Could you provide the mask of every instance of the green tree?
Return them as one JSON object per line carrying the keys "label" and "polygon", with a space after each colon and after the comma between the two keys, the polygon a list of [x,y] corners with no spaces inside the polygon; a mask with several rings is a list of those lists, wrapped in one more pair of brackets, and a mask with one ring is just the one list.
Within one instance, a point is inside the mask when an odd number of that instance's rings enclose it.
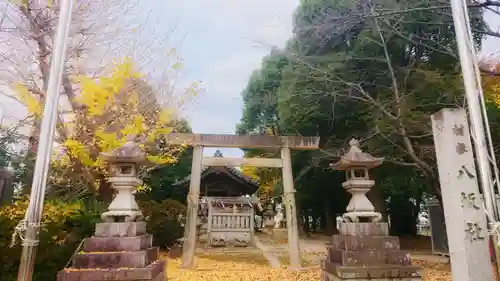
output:
{"label": "green tree", "polygon": [[6,168],[12,166],[15,156],[16,158],[16,153],[13,146],[19,140],[19,136],[17,132],[15,127],[8,128],[8,127],[0,127],[0,168]]}
{"label": "green tree", "polygon": [[[178,161],[174,164],[157,166],[150,170],[146,170],[142,178],[146,188],[139,193],[139,198],[142,200],[148,200],[161,201],[168,198],[180,202],[185,203],[187,196],[188,190],[178,187],[173,184],[180,180],[181,180],[190,175],[192,159],[192,148],[187,148],[179,153],[177,156]],[[186,120],[180,120],[175,125],[174,132],[183,133],[191,133],[192,129],[191,128]],[[165,143],[164,145],[168,147]]]}
{"label": "green tree", "polygon": [[[383,1],[365,2],[313,0],[303,0],[294,17],[294,35],[283,50],[272,50],[270,57],[265,59],[259,74],[254,73],[244,93],[245,108],[240,128],[243,132],[262,133],[262,127],[268,128],[270,122],[279,129],[280,134],[316,135],[321,137],[321,152],[294,158],[294,169],[301,178],[296,183],[302,203],[320,196],[313,188],[326,188],[329,184],[326,178],[334,178],[335,173],[324,167],[325,177],[307,171],[319,166],[322,161],[335,161],[347,146],[347,142],[353,137],[361,140],[365,150],[373,154],[386,157],[386,166],[374,171],[374,176],[384,188],[374,188],[372,196],[379,211],[388,211],[394,216],[399,205],[409,212],[409,218],[395,219],[395,231],[401,233],[414,233],[414,226],[420,206],[422,196],[426,191],[441,199],[441,193],[435,163],[435,156],[429,116],[444,107],[463,106],[463,92],[452,19],[449,15],[450,7],[437,0],[415,1]],[[482,7],[475,6],[470,10],[476,43],[479,48],[481,39],[487,29],[482,20]],[[264,92],[273,97],[271,105],[255,106],[250,100],[261,100]],[[276,61],[277,57],[281,63],[279,68],[269,66],[269,61]],[[261,118],[271,111],[273,118]],[[396,174],[387,172],[395,169],[403,171]]]}

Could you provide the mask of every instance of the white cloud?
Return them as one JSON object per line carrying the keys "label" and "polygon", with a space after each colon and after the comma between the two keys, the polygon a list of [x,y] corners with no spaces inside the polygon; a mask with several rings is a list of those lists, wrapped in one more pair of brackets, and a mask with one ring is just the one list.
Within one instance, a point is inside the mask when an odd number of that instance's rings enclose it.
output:
{"label": "white cloud", "polygon": [[[279,0],[267,1],[263,0],[245,1],[215,0],[208,1],[186,0],[180,3],[176,0],[174,10],[179,21],[180,31],[187,33],[179,50],[185,59],[188,72],[192,71],[190,78],[202,81],[205,91],[202,95],[197,105],[190,110],[189,115],[194,131],[206,133],[234,133],[235,126],[241,117],[242,109],[241,93],[247,84],[252,71],[259,68],[263,57],[269,53],[271,46],[284,46],[285,42],[291,36],[292,14],[298,4],[298,0]],[[172,0],[165,5],[172,6]]]}
{"label": "white cloud", "polygon": [[260,65],[262,57],[267,53],[261,50],[250,50],[249,51],[235,54],[220,62],[217,62],[205,69],[206,74],[204,81],[204,87],[210,92],[221,98],[232,98],[239,97],[242,90],[244,89],[253,70],[257,69]]}

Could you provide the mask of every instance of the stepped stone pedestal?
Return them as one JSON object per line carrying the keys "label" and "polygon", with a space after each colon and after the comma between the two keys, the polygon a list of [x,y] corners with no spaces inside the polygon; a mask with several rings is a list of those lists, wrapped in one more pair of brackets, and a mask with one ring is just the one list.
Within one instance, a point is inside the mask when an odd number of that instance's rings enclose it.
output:
{"label": "stepped stone pedestal", "polygon": [[152,236],[146,233],[146,226],[145,222],[103,222],[96,225],[95,236],[85,239],[83,245],[83,251],[76,254],[73,258],[71,268],[67,268],[59,272],[57,277],[57,281],[106,281],[110,280],[119,281],[162,281],[166,280],[165,266],[166,262],[163,260],[159,260],[159,248],[152,246]]}
{"label": "stepped stone pedestal", "polygon": [[358,140],[352,139],[349,143],[351,147],[347,153],[337,162],[331,165],[333,169],[346,171],[346,180],[342,185],[352,196],[343,216],[345,222],[340,224],[340,235],[334,235],[328,249],[327,259],[322,262],[322,281],[422,281],[422,269],[417,266],[412,266],[409,252],[401,251],[398,237],[389,236],[388,223],[380,222],[382,215],[376,211],[373,205],[365,195],[374,186],[375,182],[369,178],[369,170],[382,164],[384,159],[375,157],[362,151]]}
{"label": "stepped stone pedestal", "polygon": [[328,247],[328,252],[327,259],[322,261],[322,281],[422,281],[422,268],[411,264],[410,253],[399,249],[399,237],[388,236],[388,224],[381,222],[345,222],[340,225],[340,234],[333,236],[331,243]]}
{"label": "stepped stone pedestal", "polygon": [[57,281],[161,281],[166,280],[165,261],[159,260],[159,247],[152,247],[152,236],[146,233],[146,224],[135,200],[133,192],[141,182],[137,177],[140,166],[146,162],[146,155],[135,142],[136,136],[129,136],[125,145],[114,150],[110,153],[102,153],[103,158],[111,165],[112,177],[108,178],[117,192],[107,211],[100,216],[104,222],[96,223],[95,235],[83,241],[83,251],[76,254],[72,257],[72,267],[58,272]]}

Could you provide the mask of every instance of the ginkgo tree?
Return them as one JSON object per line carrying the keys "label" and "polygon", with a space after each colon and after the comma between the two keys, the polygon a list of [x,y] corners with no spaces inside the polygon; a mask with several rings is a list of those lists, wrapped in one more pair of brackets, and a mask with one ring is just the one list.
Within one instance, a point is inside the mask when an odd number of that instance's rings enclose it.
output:
{"label": "ginkgo tree", "polygon": [[[264,167],[246,166],[242,166],[241,169],[244,174],[249,177],[260,182],[260,187],[257,192],[261,198],[270,198],[276,195],[276,189],[281,183],[282,171],[278,168]],[[277,158],[278,154],[276,151],[269,151],[258,149],[251,149],[249,150],[245,150],[245,157],[270,158]],[[276,136],[277,135],[273,128],[266,127],[262,130],[264,135]],[[238,133],[243,135],[248,133],[241,129],[241,125],[238,131],[237,129]]]}
{"label": "ginkgo tree", "polygon": [[479,64],[482,71],[482,75],[481,80],[485,97],[490,129],[493,141],[497,162],[500,158],[499,150],[500,151],[500,103],[500,75],[498,74],[500,70],[500,60],[496,57],[489,57],[491,58],[486,58]]}
{"label": "ginkgo tree", "polygon": [[[184,150],[185,146],[174,146],[166,144],[163,140],[162,136],[175,130],[177,120],[176,116],[177,112],[172,108],[163,108],[156,102],[153,91],[148,85],[145,77],[137,72],[131,59],[127,59],[115,64],[111,71],[101,76],[97,79],[85,76],[76,78],[75,82],[81,90],[76,101],[82,105],[80,110],[74,112],[70,119],[57,126],[63,126],[67,137],[59,143],[59,148],[54,156],[50,181],[52,189],[58,196],[65,195],[78,196],[98,193],[102,200],[109,200],[112,195],[112,191],[106,179],[107,173],[107,165],[100,153],[109,152],[125,143],[128,136],[133,135],[137,136],[141,146],[148,154],[148,158],[153,164],[162,165],[175,163],[179,154]],[[42,113],[42,106],[25,88],[19,86],[19,98],[24,101],[31,113],[36,115]],[[196,95],[199,89],[199,83],[193,83],[186,92]]]}

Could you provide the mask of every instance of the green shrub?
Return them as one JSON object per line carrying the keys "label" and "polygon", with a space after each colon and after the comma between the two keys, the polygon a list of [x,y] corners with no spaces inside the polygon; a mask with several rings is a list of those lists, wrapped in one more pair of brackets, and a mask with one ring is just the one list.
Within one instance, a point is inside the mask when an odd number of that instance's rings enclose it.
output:
{"label": "green shrub", "polygon": [[140,202],[141,209],[146,219],[148,232],[153,235],[153,242],[155,246],[159,246],[167,250],[175,241],[183,236],[184,230],[178,219],[180,215],[185,215],[186,211],[186,207],[178,201],[167,199],[159,202],[151,201]]}
{"label": "green shrub", "polygon": [[[57,272],[63,269],[83,238],[91,236],[94,230],[95,223],[99,221],[103,208],[97,204],[86,204],[81,201],[70,202],[50,201],[44,205],[44,210],[39,238],[40,242],[36,256],[34,281],[49,280],[55,280]],[[16,280],[21,252],[21,242],[19,241],[14,247],[10,247],[12,235],[15,227],[24,216],[28,203],[25,199],[12,205],[5,206],[0,209],[0,274],[2,281],[7,281]]]}
{"label": "green shrub", "polygon": [[[79,201],[66,202],[60,201],[49,201],[45,203],[39,239],[40,241],[36,257],[35,270],[33,281],[55,280],[58,271],[62,270],[66,265],[82,240],[93,235],[96,223],[101,222],[100,215],[106,210],[100,203]],[[148,223],[148,232],[154,235],[154,244],[164,248],[170,247],[174,241],[183,236],[183,229],[177,219],[180,214],[184,215],[186,209],[184,205],[174,200],[165,200],[160,202],[148,201],[139,203]],[[14,247],[10,247],[12,235],[16,225],[23,219],[28,203],[27,199],[11,205],[0,207],[0,281],[12,281],[16,280],[22,248],[20,240]]]}

